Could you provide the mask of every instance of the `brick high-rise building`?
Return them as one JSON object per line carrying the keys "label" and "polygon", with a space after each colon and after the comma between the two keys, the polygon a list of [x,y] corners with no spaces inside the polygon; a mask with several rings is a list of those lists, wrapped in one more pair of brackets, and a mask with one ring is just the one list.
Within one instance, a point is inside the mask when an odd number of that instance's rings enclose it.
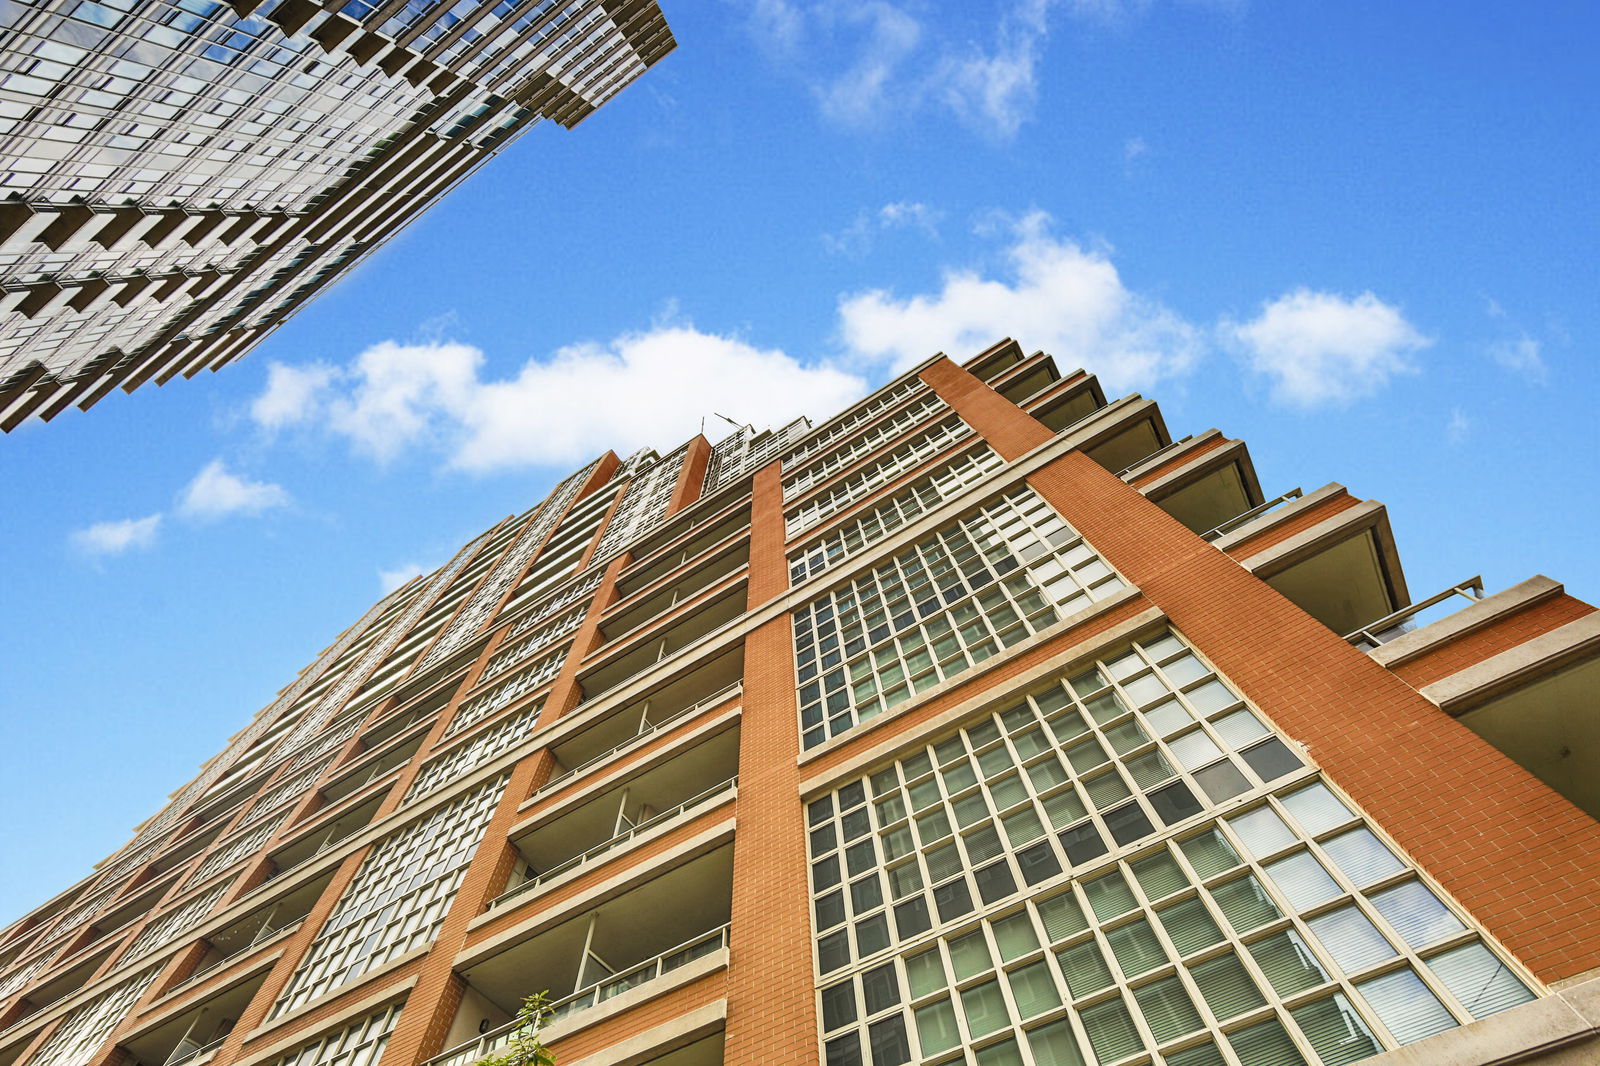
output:
{"label": "brick high-rise building", "polygon": [[0,428],[8,431],[34,414],[49,420],[72,403],[86,409],[112,390],[214,370],[240,357],[295,311],[541,118],[573,127],[675,46],[655,0],[235,0],[8,0],[0,4]]}
{"label": "brick high-rise building", "polygon": [[0,933],[0,1066],[372,1066],[466,1066],[501,1045],[521,997],[549,989],[558,1013],[543,1034],[562,1066],[966,1063],[974,1066],[1592,1063],[1600,1059],[1600,788],[1593,773],[1600,613],[1542,577],[1469,604],[1423,625],[1411,605],[1383,507],[1334,485],[1264,501],[1244,445],[1213,430],[1171,442],[1156,405],[1135,395],[1107,404],[1096,379],[1006,341],[961,365],[937,356],[827,422],[596,461],[361,617],[92,875]]}

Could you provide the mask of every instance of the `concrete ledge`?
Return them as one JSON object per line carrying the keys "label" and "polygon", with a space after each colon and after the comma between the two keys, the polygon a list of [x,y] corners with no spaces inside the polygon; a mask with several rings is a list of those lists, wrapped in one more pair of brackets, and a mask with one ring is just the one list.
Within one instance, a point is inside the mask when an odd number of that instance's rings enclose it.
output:
{"label": "concrete ledge", "polygon": [[540,1036],[546,1043],[554,1043],[563,1038],[609,1020],[620,1014],[644,1004],[709,974],[726,970],[730,954],[726,948],[692,961],[659,977],[629,989],[592,1007],[579,1011],[548,1026]]}
{"label": "concrete ledge", "polygon": [[[352,1019],[365,1016],[383,1005],[406,996],[420,979],[414,975],[399,983],[382,989],[349,1004],[336,1014],[320,1020],[319,1024],[294,1031],[267,1045],[234,1059],[231,1066],[249,1066],[274,1059],[289,1050],[309,1042],[331,1031],[348,1026]],[[296,1011],[259,1028],[246,1038],[246,1043],[270,1029],[276,1029],[284,1020],[303,1015],[304,1011]]]}
{"label": "concrete ledge", "polygon": [[1416,657],[1437,646],[1499,620],[1502,616],[1560,594],[1563,590],[1563,585],[1543,575],[1536,575],[1526,581],[1469,605],[1451,615],[1399,637],[1372,650],[1369,656],[1382,665],[1392,667]]}
{"label": "concrete ledge", "polygon": [[639,1066],[657,1057],[693,1043],[726,1028],[727,1000],[721,999],[612,1045],[594,1054],[573,1062],[569,1066]]}
{"label": "concrete ledge", "polygon": [[1376,526],[1385,510],[1382,504],[1372,500],[1366,500],[1330,516],[1319,523],[1257,553],[1240,558],[1239,562],[1258,577],[1265,577],[1313,555],[1327,546]]}
{"label": "concrete ledge", "polygon": [[1420,689],[1422,694],[1448,713],[1458,715],[1478,703],[1544,674],[1554,672],[1588,651],[1600,651],[1600,611],[1596,611]]}
{"label": "concrete ledge", "polygon": [[1592,980],[1489,1017],[1362,1061],[1365,1066],[1496,1066],[1513,1063],[1539,1063],[1548,1066],[1588,1066],[1600,1060],[1600,980]]}
{"label": "concrete ledge", "polygon": [[[1207,450],[1143,486],[1133,485],[1136,490],[1155,502],[1178,490],[1236,462],[1243,464],[1247,448],[1243,441],[1238,439],[1224,439],[1221,445]],[[1191,448],[1207,442],[1198,439],[1191,444]],[[1221,436],[1220,431],[1212,430],[1205,436],[1208,441],[1211,432]]]}
{"label": "concrete ledge", "polygon": [[1332,482],[1324,486],[1257,517],[1212,541],[1213,546],[1224,552],[1261,534],[1278,524],[1339,495],[1348,491],[1341,483]]}

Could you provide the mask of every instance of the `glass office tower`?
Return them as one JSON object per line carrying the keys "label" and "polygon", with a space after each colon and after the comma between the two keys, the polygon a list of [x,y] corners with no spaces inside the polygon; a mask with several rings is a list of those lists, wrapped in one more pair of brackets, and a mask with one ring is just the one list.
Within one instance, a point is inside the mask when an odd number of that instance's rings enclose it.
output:
{"label": "glass office tower", "polygon": [[151,0],[0,0],[0,427],[8,431],[32,415],[50,419],[70,405],[87,408],[112,391],[217,369],[244,354],[273,328],[521,133],[545,118],[573,127],[675,46],[654,0],[489,0],[314,3],[309,0]]}

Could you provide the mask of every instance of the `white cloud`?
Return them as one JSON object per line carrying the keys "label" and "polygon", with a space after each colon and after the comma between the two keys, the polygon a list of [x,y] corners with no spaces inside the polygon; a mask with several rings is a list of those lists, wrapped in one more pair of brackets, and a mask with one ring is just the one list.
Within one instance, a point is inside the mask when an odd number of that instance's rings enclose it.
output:
{"label": "white cloud", "polygon": [[906,104],[906,97],[921,92],[916,87],[905,85],[896,76],[900,67],[917,48],[922,38],[922,24],[903,8],[883,0],[842,6],[838,4],[820,12],[839,35],[854,38],[853,61],[844,69],[812,85],[824,115],[849,125],[869,125],[877,122],[891,111]]}
{"label": "white cloud", "polygon": [[879,232],[900,229],[915,229],[930,237],[938,238],[943,213],[921,202],[909,201],[895,201],[883,205],[875,212],[860,211],[849,226],[835,234],[823,234],[823,246],[832,253],[850,255],[861,255],[870,250]]}
{"label": "white cloud", "polygon": [[1353,298],[1301,288],[1265,304],[1257,317],[1241,324],[1225,318],[1218,329],[1225,342],[1237,349],[1250,369],[1269,379],[1273,400],[1301,408],[1345,404],[1381,390],[1393,376],[1417,371],[1411,355],[1433,343],[1406,320],[1400,310],[1367,291]]}
{"label": "white cloud", "polygon": [[412,579],[425,573],[424,569],[415,562],[406,562],[392,569],[379,569],[378,576],[382,592],[385,596],[405,584]]}
{"label": "white cloud", "polygon": [[902,371],[941,350],[959,361],[1007,336],[1052,353],[1061,367],[1087,366],[1117,389],[1142,388],[1187,370],[1201,354],[1199,331],[1156,301],[1128,290],[1107,255],[1050,235],[1048,215],[1033,213],[1014,225],[1007,253],[1008,278],[989,278],[970,270],[948,270],[938,292],[900,298],[880,289],[844,297],[839,307],[841,333],[847,348],[866,358],[890,361],[893,371]]}
{"label": "white cloud", "polygon": [[318,362],[297,367],[275,362],[268,363],[268,381],[266,389],[251,405],[251,418],[268,431],[305,421],[314,416],[319,395],[332,378],[334,369]]}
{"label": "white cloud", "polygon": [[964,54],[947,56],[938,75],[944,101],[952,111],[968,124],[1002,138],[1012,137],[1031,114],[1037,94],[1037,66],[1046,36],[1048,0],[1024,0],[1002,18],[996,30],[997,45],[991,50],[969,44]]}
{"label": "white cloud", "polygon": [[73,546],[88,555],[95,556],[117,555],[132,549],[147,549],[154,544],[162,517],[159,512],[143,518],[101,522],[71,533],[69,539]]}
{"label": "white cloud", "polygon": [[565,346],[547,360],[526,362],[511,378],[485,378],[483,352],[460,343],[404,344],[387,341],[369,348],[329,381],[315,401],[323,429],[348,439],[356,449],[382,461],[418,445],[443,449],[452,467],[476,472],[578,462],[611,447],[623,455],[642,446],[671,447],[699,431],[701,416],[716,410],[757,425],[781,425],[800,415],[827,415],[866,392],[865,380],[828,364],[803,364],[778,349],[759,349],[735,337],[702,332],[687,324],[669,324],[611,339]]}
{"label": "white cloud", "polygon": [[1548,377],[1548,368],[1542,356],[1542,348],[1539,341],[1524,333],[1515,339],[1498,341],[1489,346],[1488,353],[1497,364],[1506,369],[1525,376],[1531,380],[1543,383]]}
{"label": "white cloud", "polygon": [[219,458],[206,465],[180,494],[178,512],[187,517],[205,520],[212,520],[235,514],[255,515],[270,509],[285,506],[290,502],[289,494],[278,484],[248,480],[230,473]]}
{"label": "white cloud", "polygon": [[1451,444],[1459,444],[1464,442],[1469,434],[1473,423],[1470,418],[1460,407],[1453,409],[1446,426],[1446,439]]}

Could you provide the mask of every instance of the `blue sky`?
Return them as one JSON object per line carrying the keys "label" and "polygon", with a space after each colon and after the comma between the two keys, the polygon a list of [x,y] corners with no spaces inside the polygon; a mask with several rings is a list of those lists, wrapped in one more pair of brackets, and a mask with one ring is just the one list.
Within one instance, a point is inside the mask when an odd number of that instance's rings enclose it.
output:
{"label": "blue sky", "polygon": [[1159,399],[1175,436],[1216,426],[1249,442],[1266,494],[1337,481],[1388,504],[1413,593],[1419,597],[1481,571],[1491,592],[1543,571],[1590,601],[1600,597],[1593,405],[1600,397],[1596,174],[1600,93],[1589,46],[1600,34],[1593,5],[1244,3],[999,0],[993,3],[662,0],[680,48],[576,131],[539,127],[248,356],[219,374],[121,396],[0,440],[6,587],[0,686],[0,921],[82,877],[394,579],[443,562],[463,540],[541,498],[554,479],[599,451],[680,443],[712,409],[758,424],[827,413],[940,347],[961,358],[1005,334],[1098,372],[1112,395],[1136,390]]}

